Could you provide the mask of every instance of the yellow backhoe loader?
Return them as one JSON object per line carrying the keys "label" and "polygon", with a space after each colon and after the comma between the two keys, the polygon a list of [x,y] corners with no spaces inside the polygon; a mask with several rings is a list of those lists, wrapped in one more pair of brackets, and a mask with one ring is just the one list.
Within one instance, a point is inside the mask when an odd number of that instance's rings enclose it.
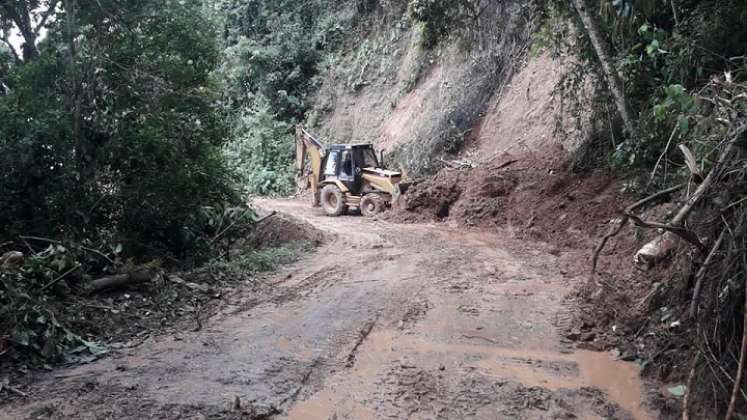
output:
{"label": "yellow backhoe loader", "polygon": [[394,202],[396,202],[402,192],[402,173],[388,170],[383,167],[383,152],[378,159],[372,144],[338,144],[327,147],[301,127],[296,129],[296,161],[297,179],[301,188],[310,188],[312,192],[312,204],[316,207],[321,206],[328,216],[339,216],[356,207],[365,216],[373,216],[383,211]]}

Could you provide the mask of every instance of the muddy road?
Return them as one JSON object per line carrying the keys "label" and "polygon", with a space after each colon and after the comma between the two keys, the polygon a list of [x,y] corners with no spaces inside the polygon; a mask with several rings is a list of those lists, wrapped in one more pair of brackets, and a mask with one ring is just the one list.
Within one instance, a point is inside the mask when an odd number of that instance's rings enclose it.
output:
{"label": "muddy road", "polygon": [[1,419],[320,419],[642,419],[657,418],[642,405],[642,388],[635,365],[617,361],[607,354],[575,350],[558,335],[571,312],[565,297],[576,279],[557,270],[557,252],[501,234],[459,230],[438,225],[399,225],[358,217],[327,218],[298,201],[262,201],[258,205],[302,220],[325,233],[330,239],[315,253],[273,275],[266,294],[239,290],[227,298],[224,308],[197,332],[188,330],[151,339],[92,364],[49,372],[37,380],[28,399],[19,399],[1,408]]}

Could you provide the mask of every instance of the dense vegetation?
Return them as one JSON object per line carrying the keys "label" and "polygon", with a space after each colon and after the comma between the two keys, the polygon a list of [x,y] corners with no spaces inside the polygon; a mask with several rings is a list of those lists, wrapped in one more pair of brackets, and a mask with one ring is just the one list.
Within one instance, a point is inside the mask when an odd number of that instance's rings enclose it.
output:
{"label": "dense vegetation", "polygon": [[[143,253],[154,247],[180,255],[194,248],[199,228],[193,221],[202,207],[228,202],[235,197],[221,152],[227,131],[219,96],[220,91],[211,74],[221,56],[212,23],[203,17],[200,7],[192,2],[169,2],[167,7],[139,1],[111,1],[87,5],[71,3],[46,11],[51,15],[48,34],[36,47],[24,43],[22,58],[5,48],[0,105],[0,189],[0,237],[7,241],[22,234],[120,243],[129,254]],[[12,16],[29,12],[37,3],[18,2],[0,9],[4,22],[16,23]]]}

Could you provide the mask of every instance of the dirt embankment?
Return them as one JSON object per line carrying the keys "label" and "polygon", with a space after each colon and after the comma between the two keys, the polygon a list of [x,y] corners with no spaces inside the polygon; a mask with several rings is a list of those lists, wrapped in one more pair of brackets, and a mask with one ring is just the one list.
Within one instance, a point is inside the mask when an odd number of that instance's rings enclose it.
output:
{"label": "dirt embankment", "polygon": [[[588,137],[588,116],[577,117],[564,115],[555,89],[568,65],[562,60],[541,56],[530,59],[505,87],[494,95],[481,119],[476,122],[455,165],[447,166],[431,178],[416,182],[408,192],[404,205],[387,215],[395,221],[446,221],[459,225],[486,227],[507,227],[528,238],[549,242],[561,247],[584,248],[615,215],[624,200],[620,193],[621,185],[613,174],[600,170],[587,173],[573,173],[571,163],[573,154]],[[475,169],[459,169],[460,162]]]}

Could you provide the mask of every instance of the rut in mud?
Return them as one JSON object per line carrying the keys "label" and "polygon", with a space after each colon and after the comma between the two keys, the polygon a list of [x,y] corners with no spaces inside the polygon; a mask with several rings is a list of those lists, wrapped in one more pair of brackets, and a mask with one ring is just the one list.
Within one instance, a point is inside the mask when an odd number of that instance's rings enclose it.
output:
{"label": "rut in mud", "polygon": [[522,242],[509,235],[452,229],[430,224],[400,225],[358,217],[327,218],[298,201],[264,201],[258,205],[299,218],[325,233],[330,238],[318,252],[278,273],[267,293],[246,292],[233,294],[221,312],[203,325],[202,331],[163,336],[90,365],[52,372],[39,378],[28,401],[19,400],[4,407],[0,419],[135,419],[152,418],[175,419],[266,418],[311,419],[546,419],[569,418],[600,419],[646,419],[656,417],[644,406],[644,389],[634,365],[616,361],[608,354],[575,350],[558,333],[570,317],[566,295],[577,279],[562,266],[579,254],[557,252],[539,244]]}

